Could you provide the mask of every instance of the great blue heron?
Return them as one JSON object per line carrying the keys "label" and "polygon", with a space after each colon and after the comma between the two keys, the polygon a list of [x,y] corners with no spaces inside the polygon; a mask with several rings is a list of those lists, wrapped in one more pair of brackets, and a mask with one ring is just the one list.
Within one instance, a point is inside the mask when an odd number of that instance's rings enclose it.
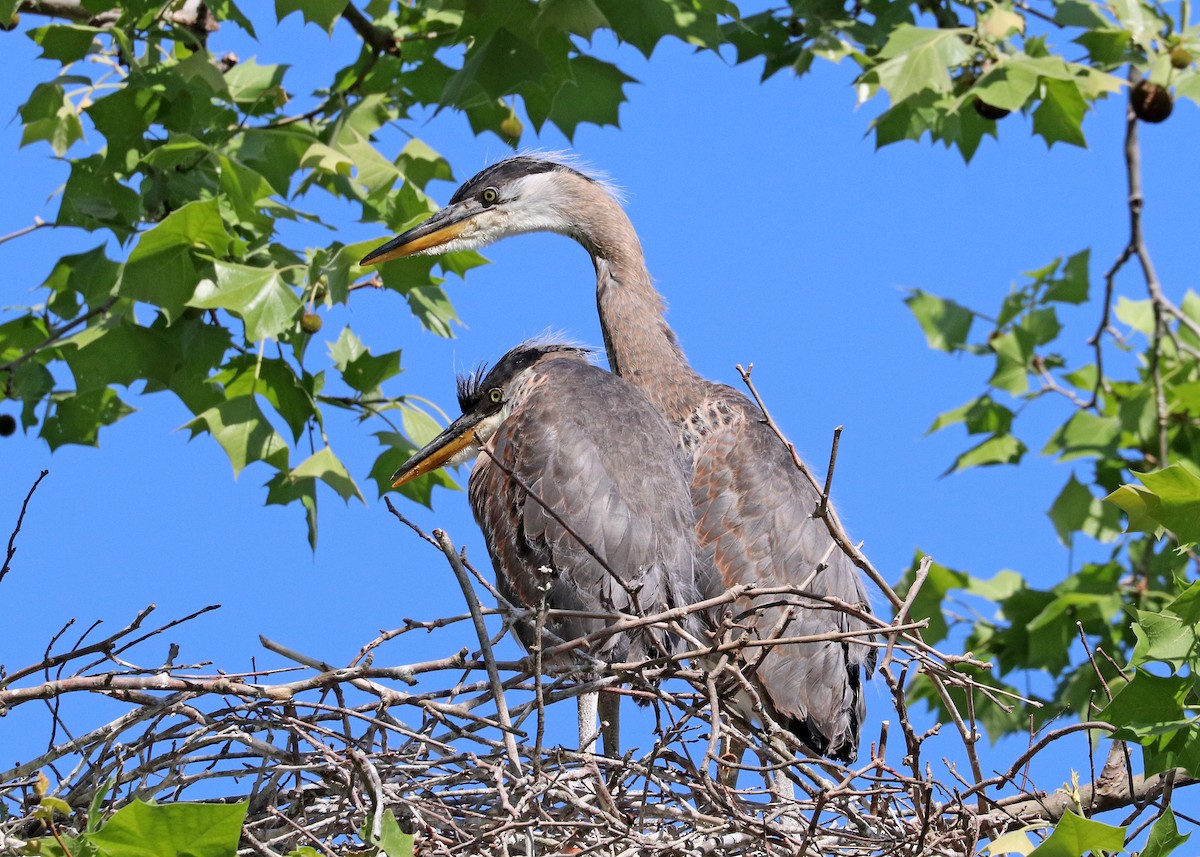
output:
{"label": "great blue heron", "polygon": [[[785,447],[764,422],[762,411],[744,394],[700,377],[688,363],[664,316],[663,299],[652,284],[639,240],[629,218],[603,182],[545,157],[517,156],[496,163],[460,186],[444,209],[370,253],[362,264],[375,264],[403,256],[475,249],[515,234],[547,230],[573,238],[590,253],[596,269],[599,318],[612,371],[642,389],[674,428],[675,442],[693,462],[692,491],[700,549],[711,556],[724,587],[746,584],[800,586],[817,597],[832,596],[867,612],[870,605],[858,572],[833,542],[823,521],[812,517],[820,495],[798,471]],[[769,714],[814,751],[846,762],[855,760],[865,708],[862,675],[873,671],[876,650],[860,637],[772,646],[758,661],[753,676]],[[740,607],[754,611],[749,632],[761,636],[793,637],[866,630],[866,622],[811,598],[743,602]]]}
{"label": "great blue heron", "polygon": [[[490,371],[459,377],[458,394],[462,415],[404,464],[393,477],[394,487],[445,465],[476,460],[468,482],[468,498],[494,564],[499,593],[513,605],[536,609],[544,601],[551,613],[543,628],[564,642],[602,633],[607,623],[595,614],[646,616],[693,603],[697,597],[694,514],[689,495],[686,463],[675,447],[669,426],[640,390],[588,362],[586,350],[560,342],[536,339],[509,350]],[[587,653],[608,663],[644,660],[672,653],[681,640],[662,628],[647,625],[594,639]],[[579,698],[580,749],[586,751],[596,728],[596,694],[590,692]],[[617,755],[617,696],[605,693],[603,710],[605,753]],[[515,629],[527,650],[535,647],[535,624],[523,621]]]}

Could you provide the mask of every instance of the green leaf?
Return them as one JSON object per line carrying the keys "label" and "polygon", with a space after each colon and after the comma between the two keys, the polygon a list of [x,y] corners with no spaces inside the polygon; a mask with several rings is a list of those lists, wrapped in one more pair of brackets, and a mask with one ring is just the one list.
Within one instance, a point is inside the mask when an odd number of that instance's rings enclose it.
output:
{"label": "green leaf", "polygon": [[84,58],[90,52],[95,38],[105,31],[98,28],[73,24],[53,24],[29,30],[27,35],[43,49],[39,58],[56,60],[63,64],[73,63]]}
{"label": "green leaf", "polygon": [[298,501],[305,510],[307,537],[311,550],[316,551],[318,534],[316,479],[312,478],[298,479],[290,479],[287,471],[279,471],[265,484],[268,489],[266,504],[286,506]]}
{"label": "green leaf", "polygon": [[106,248],[102,245],[84,253],[62,256],[57,262],[42,286],[52,291],[56,296],[50,300],[51,309],[64,318],[74,315],[76,295],[82,296],[88,307],[95,307],[104,303],[115,294],[118,280],[122,268],[120,264],[109,259],[105,252]]}
{"label": "green leaf", "polygon": [[263,395],[287,423],[297,441],[310,420],[318,416],[313,394],[313,378],[305,373],[304,378],[298,377],[292,366],[282,359],[267,358],[260,360],[251,355],[242,355],[227,362],[212,380],[223,385],[226,397],[256,394]]}
{"label": "green leaf", "polygon": [[1148,336],[1153,334],[1155,325],[1153,304],[1151,300],[1133,301],[1120,296],[1114,309],[1114,313],[1119,320],[1133,329]]}
{"label": "green leaf", "polygon": [[1035,849],[1030,853],[1030,857],[1083,857],[1091,852],[1120,851],[1124,848],[1125,828],[1112,826],[1079,816],[1071,812],[1066,812],[1062,817],[1050,835]]}
{"label": "green leaf", "polygon": [[49,142],[55,154],[60,157],[64,156],[72,144],[83,138],[83,130],[75,104],[67,97],[59,81],[51,83],[41,83],[34,87],[28,100],[21,107],[19,111],[24,128],[20,145],[25,146],[37,141]]}
{"label": "green leaf", "polygon": [[893,29],[879,56],[882,60],[871,72],[895,103],[926,89],[948,92],[952,88],[952,83],[947,69],[964,64],[972,58],[972,50],[962,37],[971,35],[971,31],[963,28],[927,29],[904,23]]}
{"label": "green leaf", "polygon": [[438,285],[412,287],[406,290],[404,295],[413,314],[428,331],[445,338],[453,338],[454,334],[452,324],[461,322],[445,291]]}
{"label": "green leaf", "polygon": [[171,343],[151,330],[134,324],[129,318],[119,320],[112,328],[105,331],[77,350],[67,350],[64,356],[74,376],[77,393],[91,392],[116,384],[128,386],[138,380],[153,379],[165,386],[169,384],[178,362],[178,355]]}
{"label": "green leaf", "polygon": [[285,65],[260,65],[252,57],[238,63],[223,75],[233,102],[250,115],[265,115],[282,106],[287,100],[287,94],[283,87],[283,79],[290,66]]}
{"label": "green leaf", "polygon": [[722,36],[714,14],[690,0],[640,0],[635,4],[625,0],[595,0],[597,7],[610,23],[616,38],[633,45],[648,59],[663,36],[671,36],[697,47],[716,46],[722,42]]}
{"label": "green leaf", "polygon": [[295,480],[307,478],[317,479],[329,485],[347,502],[354,496],[366,503],[365,499],[351,476],[342,463],[335,455],[330,447],[326,446],[311,456],[288,473],[288,480]]}
{"label": "green leaf", "polygon": [[1026,445],[1015,436],[1010,434],[1002,434],[988,439],[958,456],[946,473],[960,471],[972,467],[1019,463],[1027,449]]}
{"label": "green leaf", "polygon": [[1162,813],[1152,827],[1146,844],[1138,857],[1167,857],[1180,846],[1187,842],[1191,834],[1180,834],[1170,805],[1165,806]]}
{"label": "green leaf", "polygon": [[281,470],[286,467],[288,452],[287,444],[271,426],[252,395],[245,395],[228,399],[200,414],[183,427],[191,430],[193,438],[203,431],[209,431],[223,448],[230,459],[236,477],[250,462],[263,460]]}
{"label": "green leaf", "polygon": [[1019,325],[1013,327],[1007,332],[990,336],[987,343],[996,356],[996,367],[988,382],[992,386],[1006,391],[1015,396],[1025,393],[1028,389],[1028,379],[1035,347],[1035,341],[1032,333]]}
{"label": "green leaf", "polygon": [[1043,823],[1036,823],[1014,830],[993,839],[984,850],[992,857],[1000,857],[1007,854],[1016,854],[1026,857],[1034,850],[1035,846],[1029,837],[1028,833],[1045,828],[1047,825]]}
{"label": "green leaf", "polygon": [[956,302],[938,297],[919,290],[912,290],[904,300],[921,326],[930,347],[948,352],[958,350],[966,340],[974,317],[974,313]]}
{"label": "green leaf", "polygon": [[1136,610],[1137,622],[1132,625],[1132,630],[1137,641],[1130,663],[1134,666],[1140,666],[1151,661],[1155,661],[1169,664],[1177,671],[1181,671],[1185,665],[1195,662],[1200,658],[1200,633],[1195,622],[1187,621],[1168,612],[1158,613]]}
{"label": "green leaf", "polygon": [[616,65],[583,55],[570,61],[571,79],[563,83],[554,96],[546,118],[560,129],[568,140],[573,140],[577,127],[582,123],[590,123],[599,126],[617,126],[619,122],[619,107],[626,99],[624,85],[638,81],[622,72]]}
{"label": "green leaf", "polygon": [[101,830],[86,835],[87,840],[97,847],[105,857],[232,857],[236,852],[248,803],[224,804],[178,803],[155,805],[136,800],[114,814]]}
{"label": "green leaf", "polygon": [[1119,731],[1114,737],[1138,740],[1165,732],[1174,732],[1189,720],[1185,707],[1185,700],[1193,688],[1192,679],[1181,676],[1161,677],[1138,668],[1134,676],[1095,717],[1100,720],[1118,727]]}
{"label": "green leaf", "polygon": [[1050,148],[1056,141],[1083,147],[1087,144],[1082,131],[1082,120],[1088,106],[1080,92],[1078,84],[1073,81],[1042,79],[1042,101],[1033,113],[1033,132],[1042,136]]}
{"label": "green leaf", "polygon": [[1011,409],[994,401],[990,396],[984,395],[957,408],[939,414],[926,433],[931,434],[952,425],[964,423],[969,434],[1007,434],[1011,428],[1014,415]]}
{"label": "green leaf", "polygon": [[608,20],[592,0],[544,0],[539,5],[539,9],[532,26],[533,31],[539,34],[543,31],[549,29],[565,31],[590,40],[596,29],[610,27]]}
{"label": "green leaf", "polygon": [[376,392],[383,381],[401,372],[400,362],[401,351],[394,351],[374,357],[348,326],[342,332],[337,341],[329,344],[329,353],[348,386],[362,393]]}
{"label": "green leaf", "polygon": [[1028,333],[1034,345],[1044,345],[1056,339],[1061,330],[1061,325],[1058,320],[1056,311],[1054,307],[1044,307],[1037,309],[1030,310],[1021,321],[1018,327]]}
{"label": "green leaf", "polygon": [[1086,49],[1092,61],[1102,66],[1113,67],[1119,65],[1124,60],[1131,45],[1130,33],[1126,29],[1106,28],[1088,29],[1073,40]]}
{"label": "green leaf", "polygon": [[254,342],[266,339],[277,339],[281,333],[293,325],[302,302],[294,289],[285,282],[278,268],[256,268],[217,261],[214,265],[216,281],[205,279],[198,284],[187,305],[204,309],[223,308],[241,317],[246,324],[246,340]]}
{"label": "green leaf", "polygon": [[219,255],[227,251],[230,239],[222,220],[217,199],[189,202],[170,214],[157,225],[141,235],[126,264],[120,287],[120,295],[162,307],[170,319],[176,319],[191,299],[197,288],[197,270],[192,248],[201,247]]}
{"label": "green leaf", "polygon": [[1074,533],[1081,532],[1102,542],[1113,540],[1121,531],[1116,509],[1093,495],[1089,489],[1072,475],[1047,513],[1054,525],[1060,541],[1067,547],[1072,546]]}
{"label": "green leaf", "polygon": [[320,142],[314,142],[307,149],[301,159],[300,166],[337,176],[348,177],[353,173],[354,163],[348,155]]}
{"label": "green leaf", "polygon": [[977,80],[971,91],[987,103],[1006,110],[1015,111],[1022,109],[1036,91],[1039,78],[1039,74],[1019,57],[1002,58],[995,66]]}
{"label": "green leaf", "polygon": [[363,841],[376,846],[388,857],[413,857],[414,835],[402,831],[391,809],[386,809],[383,814],[381,820],[381,831],[379,837],[371,835],[371,822],[369,818],[363,830]]}
{"label": "green leaf", "polygon": [[108,228],[121,240],[131,235],[142,216],[141,200],[138,192],[120,183],[100,154],[71,161],[71,172],[64,188],[56,222],[59,226],[76,226],[89,230]]}
{"label": "green leaf", "polygon": [[1115,455],[1118,441],[1121,431],[1121,423],[1118,418],[1101,416],[1085,411],[1076,411],[1071,418],[1052,435],[1042,452],[1047,455],[1057,454],[1060,460],[1066,461],[1084,457],[1104,458]]}
{"label": "green leaf", "polygon": [[99,831],[105,822],[102,811],[104,803],[115,784],[115,778],[111,777],[98,786],[93,793],[89,802],[86,825],[86,833],[90,834]]}
{"label": "green leaf", "polygon": [[281,21],[293,12],[300,11],[305,23],[313,23],[330,33],[347,4],[348,0],[275,0],[276,19]]}
{"label": "green leaf", "polygon": [[125,404],[112,389],[107,388],[76,395],[70,394],[55,399],[53,412],[45,418],[40,433],[52,450],[67,444],[98,446],[98,435],[101,428],[114,423],[134,411]]}
{"label": "green leaf", "polygon": [[1161,470],[1143,474],[1135,474],[1145,487],[1125,485],[1108,495],[1107,500],[1121,507],[1129,517],[1130,531],[1153,532],[1162,527],[1174,532],[1184,546],[1200,541],[1200,477],[1181,465],[1173,464]]}
{"label": "green leaf", "polygon": [[1086,303],[1089,293],[1089,279],[1090,249],[1086,249],[1071,256],[1063,266],[1061,277],[1050,282],[1042,297],[1045,302],[1062,302],[1076,305]]}

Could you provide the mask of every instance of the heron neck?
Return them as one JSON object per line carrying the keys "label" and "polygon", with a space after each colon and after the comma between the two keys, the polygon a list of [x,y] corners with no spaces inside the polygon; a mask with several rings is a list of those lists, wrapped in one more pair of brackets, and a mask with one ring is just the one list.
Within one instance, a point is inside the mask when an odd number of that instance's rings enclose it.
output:
{"label": "heron neck", "polygon": [[610,366],[613,372],[641,388],[659,410],[673,423],[684,419],[695,404],[696,396],[692,387],[703,382],[688,363],[673,332],[664,318],[665,306],[663,297],[652,284],[639,240],[628,217],[615,201],[609,199],[602,224],[593,224],[580,240],[591,254],[597,273],[597,303],[600,322]]}

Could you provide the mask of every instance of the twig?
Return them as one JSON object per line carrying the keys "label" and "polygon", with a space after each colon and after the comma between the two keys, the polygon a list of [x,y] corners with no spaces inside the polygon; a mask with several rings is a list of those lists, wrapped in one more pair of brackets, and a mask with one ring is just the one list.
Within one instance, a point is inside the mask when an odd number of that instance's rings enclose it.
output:
{"label": "twig", "polygon": [[3,565],[0,569],[0,582],[2,582],[5,576],[9,573],[12,559],[16,552],[15,540],[20,532],[29,503],[41,482],[48,474],[49,470],[42,470],[25,497],[15,526],[11,534],[8,542],[6,558]]}
{"label": "twig", "polygon": [[35,217],[32,225],[17,230],[7,235],[0,236],[0,244],[2,244],[45,227],[52,226],[53,224],[45,221],[40,217]]}
{"label": "twig", "polygon": [[[823,518],[830,535],[850,560],[871,579],[895,609],[902,606],[902,601],[878,571],[857,546],[851,542],[833,506],[831,504]],[[819,493],[821,489],[812,472],[796,452],[793,445],[788,442],[771,416],[750,377],[750,371],[738,365],[736,369],[763,414],[765,422],[790,451],[794,464],[815,490]]]}
{"label": "twig", "polygon": [[819,505],[813,517],[824,518],[828,512],[830,492],[837,459],[837,455],[843,426],[835,426],[826,477]]}
{"label": "twig", "polygon": [[433,537],[437,541],[453,571],[469,607],[480,646],[481,654],[485,662],[493,699],[500,724],[506,728],[503,734],[509,762],[515,775],[520,777],[522,773],[520,758],[512,732],[512,725],[486,627],[478,601],[466,571],[448,535],[443,530],[434,530]]}

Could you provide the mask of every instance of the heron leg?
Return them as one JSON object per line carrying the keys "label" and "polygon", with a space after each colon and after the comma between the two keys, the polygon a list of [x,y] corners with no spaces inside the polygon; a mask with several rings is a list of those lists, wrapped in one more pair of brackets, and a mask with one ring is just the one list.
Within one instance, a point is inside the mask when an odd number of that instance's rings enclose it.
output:
{"label": "heron leg", "polygon": [[[718,764],[718,781],[731,790],[736,787],[740,772],[738,767],[748,747],[748,743],[741,736],[725,733],[721,738],[720,760]],[[719,764],[725,761],[729,764]]]}
{"label": "heron leg", "polygon": [[610,758],[618,758],[620,754],[619,743],[620,725],[619,727],[620,694],[612,691],[606,691],[599,694],[598,705],[604,754]]}
{"label": "heron leg", "polygon": [[598,699],[598,693],[594,691],[580,694],[577,698],[578,706],[578,718],[579,752],[584,753],[594,754],[596,749],[596,730]]}

